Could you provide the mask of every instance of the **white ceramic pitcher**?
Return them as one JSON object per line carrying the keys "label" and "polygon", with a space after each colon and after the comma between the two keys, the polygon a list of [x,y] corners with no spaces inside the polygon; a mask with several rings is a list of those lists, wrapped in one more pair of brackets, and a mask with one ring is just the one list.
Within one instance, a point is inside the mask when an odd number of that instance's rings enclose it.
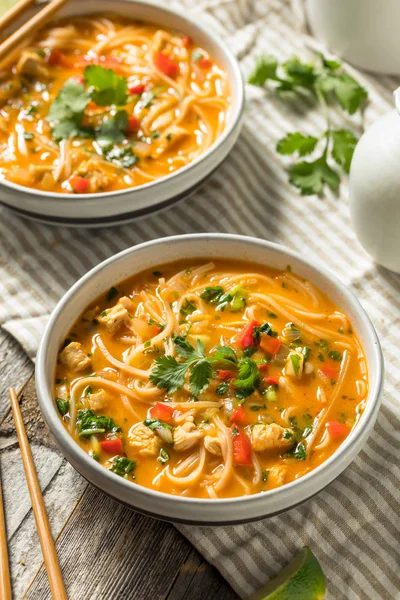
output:
{"label": "white ceramic pitcher", "polygon": [[350,173],[350,206],[354,229],[361,243],[370,255],[380,264],[400,274],[400,87],[395,93],[396,109],[378,120],[364,133],[356,147],[352,161]]}

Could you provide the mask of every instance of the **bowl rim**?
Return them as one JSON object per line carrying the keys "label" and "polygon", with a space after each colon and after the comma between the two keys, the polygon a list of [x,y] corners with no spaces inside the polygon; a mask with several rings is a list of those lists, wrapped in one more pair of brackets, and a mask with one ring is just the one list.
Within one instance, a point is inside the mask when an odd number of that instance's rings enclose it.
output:
{"label": "bowl rim", "polygon": [[[317,262],[283,245],[253,237],[226,233],[193,233],[165,237],[152,240],[130,247],[112,256],[98,264],[84,275],[67,291],[53,310],[41,340],[37,356],[35,381],[40,409],[51,432],[62,449],[66,446],[78,464],[82,462],[87,466],[86,471],[98,475],[99,481],[98,488],[104,489],[108,480],[116,488],[127,493],[133,490],[140,494],[148,495],[156,500],[174,501],[183,507],[192,508],[211,504],[228,508],[233,505],[264,501],[270,498],[280,499],[290,495],[291,491],[298,490],[301,496],[305,500],[322,490],[327,484],[313,485],[323,473],[331,470],[335,462],[345,455],[349,456],[370,428],[370,422],[374,423],[379,408],[383,384],[384,367],[383,356],[379,340],[371,320],[353,292],[332,273]],[[371,358],[368,362],[369,373],[373,369],[376,374],[374,386],[370,387],[365,409],[359,423],[352,430],[346,439],[329,458],[307,474],[278,488],[254,494],[229,498],[195,498],[170,494],[132,483],[116,475],[89,457],[65,429],[57,412],[52,391],[46,384],[46,353],[53,331],[66,305],[72,301],[78,290],[101,272],[128,255],[133,254],[151,246],[155,247],[182,241],[206,240],[217,242],[223,240],[262,247],[295,260],[328,280],[341,294],[347,306],[353,309],[371,342]],[[201,520],[186,519],[180,522],[205,523]],[[282,510],[288,510],[296,505],[295,500]],[[329,479],[328,483],[334,480],[342,472],[343,468],[339,472]],[[158,518],[175,520],[161,513]],[[226,518],[223,523],[230,524],[230,519]],[[111,493],[114,498],[119,499],[117,494]],[[308,490],[308,493],[301,494],[301,490]],[[141,511],[132,504],[134,509]],[[153,265],[158,266],[159,261]]]}
{"label": "bowl rim", "polygon": [[[5,179],[0,179],[0,185],[17,192],[45,198],[51,200],[66,200],[76,202],[83,198],[87,200],[102,199],[106,200],[113,197],[146,190],[153,190],[166,181],[170,182],[175,178],[182,176],[208,158],[222,146],[235,130],[240,123],[243,115],[245,98],[244,81],[238,61],[224,41],[202,24],[197,22],[189,16],[178,10],[159,4],[155,4],[150,0],[117,0],[121,4],[145,6],[168,14],[172,17],[184,21],[203,35],[209,41],[221,50],[230,66],[233,76],[229,78],[231,96],[233,100],[231,104],[231,113],[229,122],[221,134],[207,150],[188,164],[174,172],[161,177],[153,181],[124,189],[105,192],[96,192],[87,194],[56,192],[47,191],[20,185]],[[118,7],[113,11],[119,15]],[[85,9],[79,15],[86,14]]]}

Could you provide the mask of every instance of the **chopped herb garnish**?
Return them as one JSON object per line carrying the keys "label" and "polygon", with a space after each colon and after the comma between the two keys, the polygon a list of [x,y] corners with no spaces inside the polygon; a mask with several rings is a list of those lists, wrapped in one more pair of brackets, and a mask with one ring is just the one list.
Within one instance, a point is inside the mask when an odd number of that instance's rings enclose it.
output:
{"label": "chopped herb garnish", "polygon": [[153,431],[158,428],[161,428],[168,429],[172,430],[172,427],[168,424],[161,420],[157,419],[145,419],[143,422],[147,427]]}
{"label": "chopped herb garnish", "polygon": [[217,386],[216,391],[217,394],[222,396],[227,394],[229,389],[229,385],[228,382],[224,381],[225,382],[222,382]]}
{"label": "chopped herb garnish", "polygon": [[238,427],[234,426],[231,433],[231,437],[236,437],[239,433]]}
{"label": "chopped herb garnish", "polygon": [[152,273],[155,277],[160,278],[158,277],[162,277],[162,273],[159,271],[153,271]]}
{"label": "chopped herb garnish", "polygon": [[148,341],[145,341],[143,345],[145,349],[146,348],[147,348],[151,346],[151,340],[146,340]]}
{"label": "chopped herb garnish", "polygon": [[203,53],[202,53],[198,51],[193,51],[191,55],[192,59],[194,62],[198,62],[200,60],[204,57]]}
{"label": "chopped herb garnish", "polygon": [[56,401],[57,407],[61,415],[64,416],[69,412],[69,401],[65,399],[58,397],[57,396]]}
{"label": "chopped herb garnish", "polygon": [[30,141],[32,140],[34,136],[33,133],[28,132],[24,132],[23,136],[26,141]]}
{"label": "chopped herb garnish", "polygon": [[307,458],[307,454],[306,447],[304,443],[305,442],[302,442],[298,444],[295,450],[294,455],[297,460],[304,460]]}
{"label": "chopped herb garnish", "polygon": [[330,351],[328,354],[329,358],[330,358],[336,361],[341,361],[342,357],[341,353],[336,351]]}
{"label": "chopped herb garnish", "polygon": [[267,316],[270,318],[279,318],[277,317],[279,316],[274,313],[270,311],[268,311]]}
{"label": "chopped herb garnish", "polygon": [[191,314],[197,309],[196,305],[192,302],[190,300],[186,299],[180,310],[180,313],[186,316]]}
{"label": "chopped herb garnish", "polygon": [[84,392],[85,397],[90,396],[88,395],[92,394],[92,388],[91,386],[87,386],[86,390],[85,388],[85,394]]}
{"label": "chopped herb garnish", "polygon": [[90,409],[79,410],[76,425],[77,423],[78,432],[80,437],[87,437],[96,433],[115,432],[120,431],[120,427],[115,424],[114,420],[110,417],[96,415],[94,411]]}
{"label": "chopped herb garnish", "polygon": [[111,287],[107,294],[106,299],[108,302],[114,299],[119,293],[118,289],[113,286],[114,287]]}
{"label": "chopped herb garnish", "polygon": [[266,470],[262,472],[262,480],[264,483],[268,481],[269,471],[270,470]]}
{"label": "chopped herb garnish", "polygon": [[113,459],[113,463],[110,469],[113,473],[126,478],[129,476],[133,479],[136,479],[132,472],[136,466],[136,462],[129,459],[125,457],[116,457]]}

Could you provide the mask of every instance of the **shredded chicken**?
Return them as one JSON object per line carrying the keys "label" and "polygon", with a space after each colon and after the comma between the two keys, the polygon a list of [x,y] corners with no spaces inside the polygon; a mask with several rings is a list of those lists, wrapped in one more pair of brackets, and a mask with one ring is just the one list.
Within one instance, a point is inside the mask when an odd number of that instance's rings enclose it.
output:
{"label": "shredded chicken", "polygon": [[88,398],[89,404],[91,409],[95,411],[101,410],[106,407],[109,403],[110,397],[108,393],[105,390],[101,389],[96,392],[89,394]]}
{"label": "shredded chicken", "polygon": [[206,450],[212,454],[216,456],[222,456],[221,442],[220,442],[219,438],[207,435],[204,439],[204,445]]}
{"label": "shredded chicken", "polygon": [[62,364],[75,371],[82,371],[88,368],[91,364],[91,360],[82,350],[82,345],[78,342],[71,342],[66,346],[60,354],[60,360]]}
{"label": "shredded chicken", "polygon": [[257,423],[252,429],[251,438],[253,449],[257,452],[261,452],[266,450],[281,449],[287,448],[293,444],[293,431],[290,429],[286,429],[275,423],[267,424]]}
{"label": "shredded chicken", "polygon": [[105,324],[110,334],[113,335],[120,329],[123,324],[128,322],[130,318],[129,311],[133,312],[134,307],[132,301],[127,297],[122,297],[116,305],[110,309],[107,310],[99,316],[97,318],[100,323]]}
{"label": "shredded chicken", "polygon": [[194,424],[190,422],[186,422],[181,426],[176,427],[173,432],[174,450],[179,451],[185,451],[191,448],[197,444],[203,435],[202,431],[197,428]]}
{"label": "shredded chicken", "polygon": [[49,73],[44,61],[42,57],[38,53],[28,50],[23,51],[19,60],[16,67],[17,74],[38,78],[40,77],[45,78],[49,78]]}
{"label": "shredded chicken", "polygon": [[279,466],[274,466],[269,470],[268,479],[273,485],[274,487],[278,487],[283,485],[285,482],[287,470],[287,467],[283,465]]}
{"label": "shredded chicken", "polygon": [[143,423],[138,423],[131,428],[128,434],[128,444],[141,455],[144,456],[156,456],[160,451],[162,444],[162,440],[148,427]]}
{"label": "shredded chicken", "polygon": [[72,176],[77,175],[87,178],[89,182],[89,186],[88,193],[94,193],[106,189],[112,184],[115,179],[114,175],[102,171],[99,162],[93,160],[89,160],[82,163],[76,171]]}
{"label": "shredded chicken", "polygon": [[188,131],[180,126],[173,125],[156,141],[158,141],[156,153],[158,156],[164,153],[168,149],[169,149],[188,135]]}
{"label": "shredded chicken", "polygon": [[87,321],[93,321],[99,313],[100,309],[100,307],[98,306],[93,307],[95,308],[90,309],[84,313],[83,318],[84,319]]}

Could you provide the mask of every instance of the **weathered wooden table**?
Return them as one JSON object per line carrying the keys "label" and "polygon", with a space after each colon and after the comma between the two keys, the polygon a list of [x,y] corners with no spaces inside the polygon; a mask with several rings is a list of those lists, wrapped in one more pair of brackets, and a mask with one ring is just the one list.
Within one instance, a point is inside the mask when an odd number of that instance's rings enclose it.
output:
{"label": "weathered wooden table", "polygon": [[57,541],[57,549],[70,600],[156,600],[160,599],[177,600],[235,600],[237,596],[217,571],[206,562],[189,543],[172,525],[143,516],[117,503],[83,480],[58,452],[41,418],[36,399],[32,364],[18,344],[0,329],[0,464],[4,493],[14,597],[32,600],[42,600],[51,598],[32,512],[17,441],[10,412],[7,389],[10,385],[23,386],[21,406],[54,536]]}

